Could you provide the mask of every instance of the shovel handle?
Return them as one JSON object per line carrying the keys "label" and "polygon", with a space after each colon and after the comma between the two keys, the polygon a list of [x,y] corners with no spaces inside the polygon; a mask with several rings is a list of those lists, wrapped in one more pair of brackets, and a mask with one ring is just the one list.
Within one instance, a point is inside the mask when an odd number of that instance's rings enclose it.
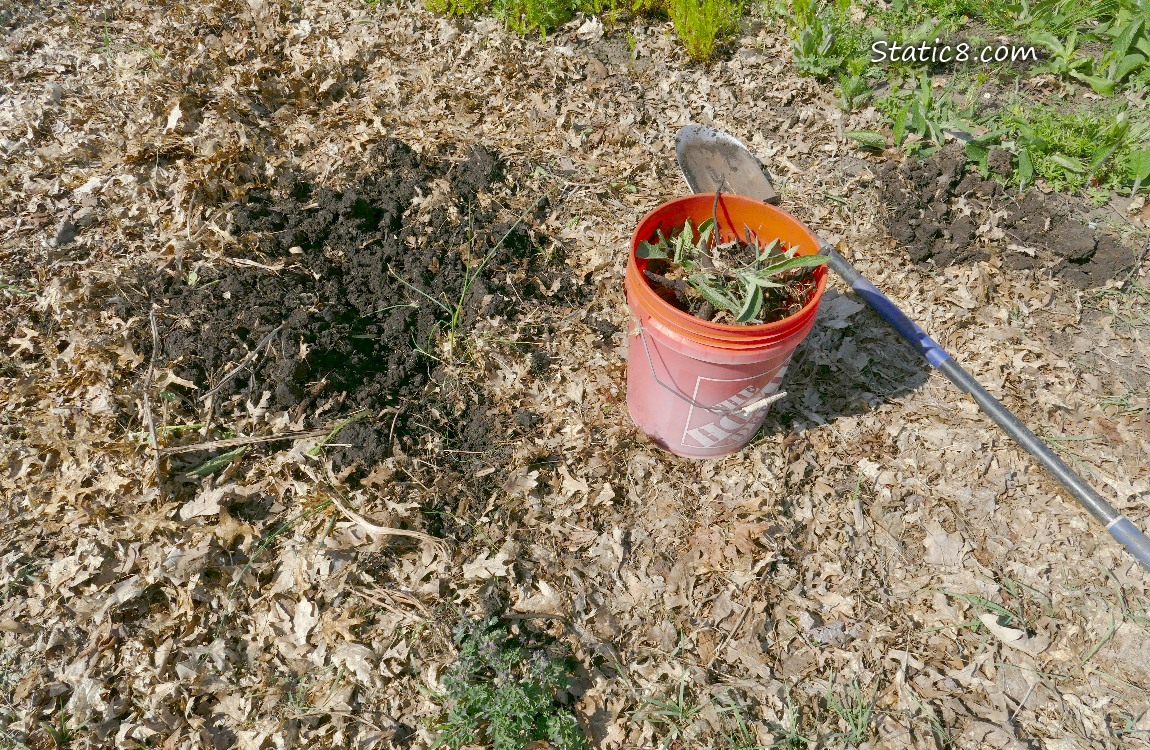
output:
{"label": "shovel handle", "polygon": [[964,392],[970,395],[982,411],[1023,448],[1038,460],[1107,530],[1134,557],[1150,571],[1150,539],[1127,518],[1119,513],[1095,490],[997,399],[988,392],[937,343],[830,245],[820,240],[819,254],[828,257],[828,266],[839,276],[881,317],[889,324],[924,358]]}

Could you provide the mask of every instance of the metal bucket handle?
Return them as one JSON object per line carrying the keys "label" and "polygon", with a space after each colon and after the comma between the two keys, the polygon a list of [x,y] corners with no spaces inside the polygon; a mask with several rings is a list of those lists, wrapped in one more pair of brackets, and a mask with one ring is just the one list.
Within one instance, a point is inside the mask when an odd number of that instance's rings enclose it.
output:
{"label": "metal bucket handle", "polygon": [[653,359],[645,336],[645,332],[640,320],[633,318],[637,326],[637,331],[644,348],[652,377],[656,383],[674,396],[694,407],[718,415],[738,414],[747,416],[788,396],[784,390],[760,398],[740,407],[729,409],[718,408],[701,404],[688,397],[675,388],[663,382],[658,376],[653,364]]}

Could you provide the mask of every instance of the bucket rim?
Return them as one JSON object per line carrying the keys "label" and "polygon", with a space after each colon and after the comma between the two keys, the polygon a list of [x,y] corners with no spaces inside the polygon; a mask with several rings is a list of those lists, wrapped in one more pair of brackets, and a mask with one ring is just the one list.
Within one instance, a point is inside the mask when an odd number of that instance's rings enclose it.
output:
{"label": "bucket rim", "polygon": [[[802,309],[780,320],[755,325],[733,325],[706,321],[681,310],[659,296],[642,275],[636,253],[639,243],[648,239],[664,223],[657,220],[664,215],[679,213],[680,217],[669,223],[678,226],[689,210],[705,205],[709,212],[715,201],[715,193],[698,193],[669,200],[654,208],[641,219],[632,233],[625,280],[640,310],[663,325],[699,344],[730,349],[752,348],[771,344],[784,339],[804,328],[806,321],[816,313],[827,284],[827,268],[825,264],[815,268],[816,288]],[[813,232],[786,211],[749,197],[724,193],[719,196],[719,207],[747,210],[764,215],[772,221],[786,225],[809,241],[800,245],[799,255],[812,255],[818,252],[819,243]],[[739,229],[730,225],[729,211],[725,211],[729,224],[719,230],[741,236]]]}

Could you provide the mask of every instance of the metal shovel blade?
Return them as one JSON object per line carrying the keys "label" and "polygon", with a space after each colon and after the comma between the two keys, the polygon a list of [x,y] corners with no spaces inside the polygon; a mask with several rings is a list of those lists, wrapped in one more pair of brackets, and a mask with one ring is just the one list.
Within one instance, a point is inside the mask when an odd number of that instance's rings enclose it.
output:
{"label": "metal shovel blade", "polygon": [[705,193],[722,192],[745,196],[776,205],[779,199],[763,166],[745,147],[740,141],[725,132],[704,125],[690,124],[679,130],[676,141],[676,158],[692,192]]}

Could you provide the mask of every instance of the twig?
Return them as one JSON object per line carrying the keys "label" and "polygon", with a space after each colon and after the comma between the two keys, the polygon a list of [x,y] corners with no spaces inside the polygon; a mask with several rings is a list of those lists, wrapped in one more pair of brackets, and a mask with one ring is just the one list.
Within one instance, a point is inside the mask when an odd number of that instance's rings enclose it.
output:
{"label": "twig", "polygon": [[319,455],[321,451],[324,447],[338,447],[330,442],[343,429],[347,426],[363,418],[367,413],[365,409],[360,409],[352,414],[348,417],[336,422],[334,426],[330,428],[323,440],[319,444],[308,450],[307,455],[314,457]]}
{"label": "twig", "polygon": [[720,233],[717,215],[717,210],[722,190],[725,184],[725,175],[720,180],[719,184],[716,189],[715,196],[712,207],[712,227],[711,240],[708,241],[705,248],[700,247],[700,264],[706,270],[711,271],[715,270],[715,265],[711,256],[711,242],[714,241],[717,243]]}
{"label": "twig", "polygon": [[397,408],[393,417],[389,431],[388,443],[387,444],[390,450],[393,439],[395,426],[399,415],[402,413],[402,409]]}
{"label": "twig", "polygon": [[168,455],[241,446],[246,445],[287,440],[292,440],[326,435],[330,431],[327,427],[310,430],[286,432],[268,436],[259,436],[239,437],[199,443],[190,445],[165,448],[160,451],[160,455]]}
{"label": "twig", "polygon": [[283,324],[281,324],[263,337],[252,350],[247,353],[244,357],[219,383],[204,394],[200,399],[202,401],[206,400],[216,392],[256,358],[263,347],[269,343],[283,328]]}
{"label": "twig", "polygon": [[424,533],[416,531],[380,526],[369,521],[359,514],[349,508],[339,499],[337,494],[331,494],[330,498],[334,505],[350,519],[368,531],[375,534],[410,537],[438,545],[445,550],[446,546],[443,541]]}
{"label": "twig", "polygon": [[1026,694],[1018,704],[1016,708],[1013,712],[1009,720],[1012,724],[1025,706],[1026,701],[1028,700],[1041,680],[1036,678],[1035,682],[1031,683]]}
{"label": "twig", "polygon": [[569,619],[564,615],[556,613],[506,613],[501,615],[501,619],[512,620],[520,620],[543,619],[557,620],[569,628],[571,627]]}
{"label": "twig", "polygon": [[264,264],[245,258],[234,258],[226,257],[221,260],[229,264],[241,267],[253,267],[274,272],[280,271],[284,269],[286,264],[282,261],[275,265],[270,265]]}
{"label": "twig", "polygon": [[732,640],[744,623],[753,605],[753,599],[745,605],[739,618],[734,627],[728,632],[715,650],[705,666],[705,669],[709,671],[714,663],[728,643]]}
{"label": "twig", "polygon": [[375,724],[347,710],[340,710],[320,708],[315,708],[311,710],[300,712],[293,712],[297,718],[309,717],[336,716],[347,718],[353,720],[362,724],[373,730],[382,734],[384,730]]}
{"label": "twig", "polygon": [[[417,598],[410,594],[401,590],[395,589],[385,589],[380,592],[386,595],[393,603],[397,600],[403,601],[417,610],[425,619],[429,614],[426,607]],[[365,589],[353,589],[354,592],[375,603],[397,614],[406,614],[385,602],[379,597],[375,591],[369,591]]]}
{"label": "twig", "polygon": [[159,450],[156,430],[150,402],[150,390],[154,383],[155,365],[155,360],[159,342],[158,329],[155,316],[156,309],[153,304],[149,316],[152,339],[152,349],[143,393],[145,413],[149,434],[149,440],[153,453],[154,470],[157,484],[162,496],[161,455]]}

